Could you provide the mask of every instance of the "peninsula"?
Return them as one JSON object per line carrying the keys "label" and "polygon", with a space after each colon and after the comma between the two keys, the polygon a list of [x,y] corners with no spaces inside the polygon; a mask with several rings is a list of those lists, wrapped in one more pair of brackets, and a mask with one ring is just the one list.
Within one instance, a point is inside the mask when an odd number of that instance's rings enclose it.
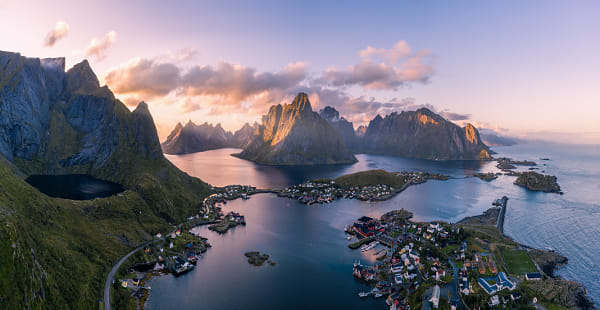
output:
{"label": "peninsula", "polygon": [[[386,301],[391,309],[451,308],[451,307],[471,309],[502,305],[511,309],[531,306],[537,303],[547,308],[593,309],[593,304],[587,295],[584,287],[578,283],[554,277],[553,271],[556,265],[566,263],[567,259],[554,252],[535,249],[519,244],[503,234],[497,224],[503,222],[504,210],[498,207],[490,209],[480,216],[470,217],[453,224],[438,222],[423,223],[411,221],[412,214],[404,209],[386,213],[378,219],[364,216],[345,228],[346,233],[356,236],[359,240],[348,245],[353,249],[359,249],[367,255],[378,256],[374,265],[364,265],[359,261],[354,262],[353,274],[356,279],[369,285],[372,289],[358,293],[358,299],[370,296],[376,298],[387,296]],[[506,198],[495,202],[506,208]]]}

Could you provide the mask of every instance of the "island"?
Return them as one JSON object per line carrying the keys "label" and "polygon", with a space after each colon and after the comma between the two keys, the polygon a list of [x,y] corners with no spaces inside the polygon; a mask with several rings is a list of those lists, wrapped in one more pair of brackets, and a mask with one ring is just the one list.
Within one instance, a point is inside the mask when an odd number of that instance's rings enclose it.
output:
{"label": "island", "polygon": [[487,172],[489,173],[478,173],[474,174],[474,176],[482,180],[486,181],[490,181],[494,180],[498,178],[498,175],[492,172]]}
{"label": "island", "polygon": [[341,176],[334,179],[328,179],[326,178],[309,181],[283,189],[277,194],[281,197],[285,197],[297,200],[308,205],[319,203],[329,203],[340,198],[356,199],[369,202],[386,200],[390,199],[395,195],[401,192],[411,185],[423,183],[430,179],[437,180],[448,180],[449,177],[438,173],[418,172],[388,172],[384,170],[369,170]]}
{"label": "island", "polygon": [[555,193],[562,194],[561,189],[557,182],[557,177],[549,175],[543,175],[539,173],[533,171],[529,171],[520,173],[514,184],[524,187],[532,191],[541,191],[549,193]]}
{"label": "island", "polygon": [[[243,255],[248,258],[248,263],[258,267],[259,266],[261,266],[270,259],[268,254],[262,254],[258,251],[249,251],[251,252],[247,252]],[[271,261],[269,261],[270,265],[274,267],[275,263]]]}
{"label": "island", "polygon": [[456,223],[411,221],[412,213],[403,209],[389,212],[378,218],[363,216],[345,228],[346,233],[356,236],[360,241],[350,243],[349,247],[365,253],[361,256],[377,256],[375,263],[370,266],[355,260],[352,270],[355,279],[368,285],[371,289],[358,293],[358,298],[379,298],[387,296],[385,300],[390,309],[427,309],[432,308],[449,309],[453,307],[470,309],[496,307],[512,309],[529,307],[537,303],[548,309],[593,309],[593,304],[581,284],[554,276],[555,267],[567,262],[566,258],[553,251],[534,249],[516,242],[502,233],[503,221],[508,198],[504,197],[493,202],[497,207],[490,208],[481,215],[466,218]]}

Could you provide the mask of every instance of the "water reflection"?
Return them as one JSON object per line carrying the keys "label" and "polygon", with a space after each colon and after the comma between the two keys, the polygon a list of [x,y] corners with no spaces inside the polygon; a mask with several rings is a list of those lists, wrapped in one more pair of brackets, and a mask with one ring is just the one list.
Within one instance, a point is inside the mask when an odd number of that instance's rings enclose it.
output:
{"label": "water reflection", "polygon": [[259,165],[249,161],[230,156],[233,153],[238,153],[242,150],[228,148],[183,155],[165,155],[168,159],[181,169],[194,176],[199,176],[205,181],[213,185],[220,186],[232,184],[250,184],[263,188],[280,188],[317,178],[331,178],[350,173],[374,169],[383,169],[389,171],[408,171],[419,170],[461,177],[472,174],[477,171],[495,169],[492,162],[481,161],[437,161],[410,159],[401,158],[389,156],[360,154],[356,155],[358,162],[353,164],[345,165],[290,166],[273,166]]}

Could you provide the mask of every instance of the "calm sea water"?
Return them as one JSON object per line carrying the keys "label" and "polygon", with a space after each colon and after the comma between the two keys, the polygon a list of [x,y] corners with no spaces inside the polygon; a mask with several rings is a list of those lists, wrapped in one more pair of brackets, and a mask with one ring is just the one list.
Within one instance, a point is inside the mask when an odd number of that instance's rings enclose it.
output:
{"label": "calm sea water", "polygon": [[[391,171],[418,170],[443,173],[458,178],[447,181],[432,181],[412,187],[390,200],[371,204],[352,200],[339,200],[331,204],[308,206],[269,194],[255,195],[248,201],[237,200],[227,204],[224,210],[235,210],[247,216],[247,226],[235,228],[223,236],[202,227],[196,230],[214,245],[199,262],[195,270],[178,278],[170,276],[158,277],[151,280],[152,292],[148,301],[148,309],[301,309],[314,308],[385,309],[383,300],[359,299],[356,293],[367,288],[354,280],[351,274],[353,260],[372,262],[374,255],[349,250],[342,228],[362,215],[377,216],[394,209],[404,208],[413,212],[418,221],[442,220],[454,222],[466,216],[476,215],[489,208],[493,200],[504,195],[510,197],[505,226],[506,233],[521,243],[539,247],[550,246],[569,258],[570,264],[558,271],[559,275],[584,283],[595,302],[600,301],[600,258],[600,207],[598,203],[600,184],[600,148],[596,146],[573,146],[537,144],[494,148],[501,155],[536,161],[540,170],[556,175],[565,195],[529,192],[512,184],[514,177],[503,176],[491,182],[462,177],[477,172],[497,171],[493,162],[438,162],[406,159],[384,156],[358,155],[359,162],[352,165],[313,167],[265,167],[228,155],[240,150],[224,149],[168,158],[181,169],[214,185],[245,184],[271,188],[282,187],[318,177],[333,177],[353,172],[379,168]],[[257,267],[247,264],[243,252],[257,250],[269,254],[278,265]],[[539,157],[548,157],[550,161],[541,161]]]}

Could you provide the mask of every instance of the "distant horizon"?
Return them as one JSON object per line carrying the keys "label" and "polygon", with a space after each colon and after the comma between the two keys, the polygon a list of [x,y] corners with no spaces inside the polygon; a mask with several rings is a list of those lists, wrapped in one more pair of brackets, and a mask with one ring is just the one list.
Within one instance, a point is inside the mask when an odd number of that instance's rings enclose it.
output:
{"label": "distant horizon", "polygon": [[[442,2],[433,4],[384,2],[376,5],[350,1],[340,5],[334,2],[283,3],[264,0],[254,3],[183,3],[177,6],[139,1],[90,3],[64,1],[25,3],[10,0],[0,4],[0,18],[6,26],[0,29],[1,49],[39,58],[65,56],[67,68],[87,58],[102,84],[108,85],[118,98],[131,109],[141,101],[147,101],[162,142],[179,121],[219,123],[227,130],[234,131],[246,123],[258,122],[270,105],[287,102],[299,91],[308,91],[314,110],[331,105],[356,126],[365,125],[375,116],[427,107],[459,125],[469,122],[478,128],[492,130],[502,136],[580,144],[600,144],[600,98],[596,88],[600,81],[600,39],[595,32],[600,28],[600,3],[585,0],[574,5],[558,1],[460,3],[452,5]],[[96,23],[79,12],[92,11],[105,17],[102,23]]]}

